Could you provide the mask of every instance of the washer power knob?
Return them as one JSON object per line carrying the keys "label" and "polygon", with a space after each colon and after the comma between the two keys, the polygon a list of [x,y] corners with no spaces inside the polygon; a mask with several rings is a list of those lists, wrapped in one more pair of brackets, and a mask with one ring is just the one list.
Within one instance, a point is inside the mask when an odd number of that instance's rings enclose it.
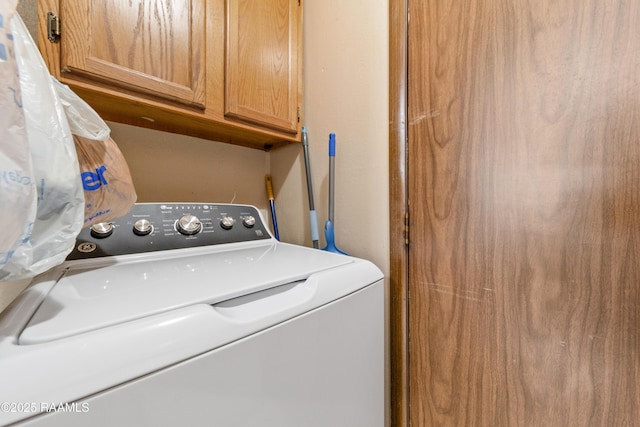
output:
{"label": "washer power knob", "polygon": [[149,234],[153,231],[153,228],[149,220],[145,219],[140,219],[135,222],[133,226],[133,233],[139,236],[145,236]]}
{"label": "washer power knob", "polygon": [[114,226],[110,223],[106,222],[102,222],[92,225],[90,228],[90,233],[93,237],[98,238],[105,238],[110,236],[113,232]]}
{"label": "washer power knob", "polygon": [[222,218],[220,222],[221,227],[226,230],[230,230],[234,225],[235,224],[235,220],[232,217],[226,216]]}
{"label": "washer power knob", "polygon": [[254,216],[248,215],[243,218],[243,225],[248,228],[252,228],[255,225],[256,221]]}
{"label": "washer power knob", "polygon": [[199,232],[202,228],[202,224],[199,219],[195,216],[190,214],[184,214],[177,222],[177,229],[181,234],[186,235],[193,235]]}

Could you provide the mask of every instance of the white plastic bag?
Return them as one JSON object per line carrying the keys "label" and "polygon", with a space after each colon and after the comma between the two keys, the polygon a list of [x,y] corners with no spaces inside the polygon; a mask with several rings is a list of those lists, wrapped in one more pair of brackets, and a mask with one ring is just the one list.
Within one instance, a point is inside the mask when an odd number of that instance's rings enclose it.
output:
{"label": "white plastic bag", "polygon": [[17,247],[29,239],[36,212],[36,189],[26,131],[13,39],[8,25],[17,5],[17,1],[0,2],[0,80],[2,84],[0,88],[0,145],[0,225],[0,278],[2,274],[2,270],[12,257]]}
{"label": "white plastic bag", "polygon": [[110,135],[110,129],[98,114],[83,100],[67,86],[57,81],[55,78],[51,77],[52,81],[65,112],[72,134],[88,139],[96,141],[104,141],[108,139]]}
{"label": "white plastic bag", "polygon": [[67,86],[62,84],[52,77],[54,86],[63,105],[73,137],[80,168],[80,178],[83,186],[85,202],[84,209],[84,228],[100,222],[106,222],[126,214],[136,201],[137,196],[126,160],[114,140],[110,138],[110,129],[98,114],[83,100]]}
{"label": "white plastic bag", "polygon": [[0,279],[16,279],[30,277],[45,271],[61,263],[72,249],[76,238],[82,227],[84,214],[84,201],[82,185],[79,179],[79,167],[72,137],[62,104],[58,98],[49,73],[39,52],[20,17],[16,12],[10,22],[14,40],[28,141],[37,189],[37,211],[30,239],[16,248],[12,256],[0,271]]}

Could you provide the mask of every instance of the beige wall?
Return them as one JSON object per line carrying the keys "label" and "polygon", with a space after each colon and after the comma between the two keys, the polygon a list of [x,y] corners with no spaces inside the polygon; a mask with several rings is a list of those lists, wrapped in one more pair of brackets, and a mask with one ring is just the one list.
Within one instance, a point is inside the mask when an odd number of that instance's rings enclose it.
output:
{"label": "beige wall", "polygon": [[[320,224],[321,246],[325,246],[322,225],[327,218],[328,201],[328,134],[335,133],[337,142],[335,203],[336,243],[338,247],[352,255],[371,260],[388,275],[389,262],[388,173],[388,0],[304,0],[304,116],[309,135],[314,198]],[[278,215],[281,237],[286,240],[307,245],[311,244],[308,225],[308,204],[302,148],[293,145],[271,153],[271,167],[277,194]]]}
{"label": "beige wall", "polygon": [[267,204],[264,181],[265,175],[269,169],[269,153],[258,150],[226,144],[207,141],[192,137],[145,129],[109,122],[112,136],[127,159],[138,196],[138,202],[180,201],[253,204],[263,208]]}
{"label": "beige wall", "polygon": [[[328,134],[333,131],[337,136],[335,221],[337,246],[350,254],[372,260],[388,275],[389,266],[388,169],[388,0],[304,0],[304,118],[309,131],[315,202],[321,229],[327,217],[328,179]],[[276,204],[281,240],[310,246],[308,218],[308,203],[302,150],[299,145],[289,146],[269,153],[188,137],[109,123],[114,137],[128,161],[140,201],[202,201],[247,203],[256,205],[265,213],[267,206],[264,185],[264,175],[270,172],[273,176]],[[16,287],[0,283],[0,311],[14,296]],[[33,10],[36,4],[34,0],[21,0],[21,7]],[[320,228],[321,247],[325,238]]]}
{"label": "beige wall", "polygon": [[33,39],[37,42],[37,4],[36,0],[19,0],[17,7],[17,10],[30,33]]}

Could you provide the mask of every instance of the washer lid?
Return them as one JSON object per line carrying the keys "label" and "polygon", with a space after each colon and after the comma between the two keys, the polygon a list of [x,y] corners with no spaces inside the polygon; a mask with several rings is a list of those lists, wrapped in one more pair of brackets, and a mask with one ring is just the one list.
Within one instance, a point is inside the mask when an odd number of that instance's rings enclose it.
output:
{"label": "washer lid", "polygon": [[72,268],[62,274],[35,313],[19,337],[19,344],[31,344],[47,342],[114,325],[195,304],[214,304],[284,284],[306,279],[310,274],[354,263],[354,258],[308,248],[280,243],[227,251],[190,253],[186,256],[176,257],[175,252],[171,258],[155,255],[134,261],[120,261],[113,264],[84,269]]}

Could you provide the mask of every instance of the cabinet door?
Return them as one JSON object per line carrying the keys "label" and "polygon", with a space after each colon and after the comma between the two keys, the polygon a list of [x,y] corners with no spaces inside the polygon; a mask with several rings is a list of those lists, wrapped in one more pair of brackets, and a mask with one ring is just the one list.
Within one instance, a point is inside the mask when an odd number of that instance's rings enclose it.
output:
{"label": "cabinet door", "polygon": [[297,133],[298,126],[299,88],[299,60],[301,9],[298,0],[226,0],[226,36],[225,113],[226,117],[242,120],[272,128],[289,133]]}
{"label": "cabinet door", "polygon": [[205,2],[201,0],[120,0],[101,1],[83,0],[62,0],[61,5],[62,38],[61,51],[61,71],[75,74],[106,84],[160,97],[185,104],[203,108],[205,103],[205,60],[204,55],[205,21]]}

